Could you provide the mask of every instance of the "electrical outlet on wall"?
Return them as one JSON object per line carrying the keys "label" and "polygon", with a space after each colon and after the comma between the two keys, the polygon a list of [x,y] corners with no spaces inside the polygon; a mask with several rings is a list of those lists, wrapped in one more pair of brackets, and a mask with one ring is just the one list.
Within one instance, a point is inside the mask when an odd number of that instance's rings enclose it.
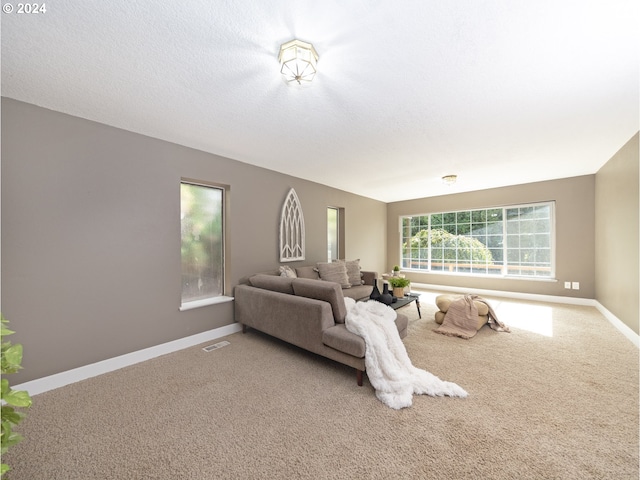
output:
{"label": "electrical outlet on wall", "polygon": [[571,282],[567,281],[565,282],[564,283],[564,288],[567,289],[571,289]]}
{"label": "electrical outlet on wall", "polygon": [[579,282],[572,282],[572,289],[577,290],[579,290],[580,286]]}

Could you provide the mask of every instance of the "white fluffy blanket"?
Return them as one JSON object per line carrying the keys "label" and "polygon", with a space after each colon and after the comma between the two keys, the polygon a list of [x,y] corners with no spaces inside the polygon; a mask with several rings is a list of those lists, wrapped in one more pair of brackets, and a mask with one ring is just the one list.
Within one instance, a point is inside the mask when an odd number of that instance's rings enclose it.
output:
{"label": "white fluffy blanket", "polygon": [[409,358],[405,347],[401,340],[395,322],[396,312],[391,308],[377,301],[357,302],[349,298],[345,298],[347,313],[345,323],[349,331],[364,338],[366,344],[365,357],[365,364],[368,378],[375,389],[377,398],[386,405],[395,409],[399,409],[411,406],[413,393],[437,396],[467,397],[467,392],[455,383],[443,381],[431,373],[413,366]]}

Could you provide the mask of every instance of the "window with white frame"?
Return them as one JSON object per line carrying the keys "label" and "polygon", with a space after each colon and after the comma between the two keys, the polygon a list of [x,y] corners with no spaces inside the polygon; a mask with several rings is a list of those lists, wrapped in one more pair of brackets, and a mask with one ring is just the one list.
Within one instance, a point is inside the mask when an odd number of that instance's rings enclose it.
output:
{"label": "window with white frame", "polygon": [[199,302],[224,295],[224,205],[225,189],[217,186],[181,181],[181,243],[182,287],[182,307],[190,303]]}
{"label": "window with white frame", "polygon": [[434,272],[443,272],[482,275],[555,278],[554,247],[554,201],[534,204],[427,214],[416,216],[404,216],[400,218],[401,226],[402,263],[404,269]]}
{"label": "window with white frame", "polygon": [[327,261],[330,262],[335,259],[340,258],[339,243],[339,236],[340,232],[339,225],[339,209],[334,207],[327,207],[327,239],[328,251],[327,253],[328,257]]}

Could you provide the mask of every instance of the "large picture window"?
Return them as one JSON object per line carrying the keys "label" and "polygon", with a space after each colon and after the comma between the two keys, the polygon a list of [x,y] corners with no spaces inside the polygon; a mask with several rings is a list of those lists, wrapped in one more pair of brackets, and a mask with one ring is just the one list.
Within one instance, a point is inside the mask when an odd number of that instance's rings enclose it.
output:
{"label": "large picture window", "polygon": [[439,213],[401,217],[402,268],[435,272],[445,272],[471,274],[553,278],[555,274],[554,267],[554,201],[536,204]]}
{"label": "large picture window", "polygon": [[181,182],[181,251],[182,273],[182,305],[200,301],[224,295],[224,234],[223,230],[224,194],[224,188],[186,182]]}

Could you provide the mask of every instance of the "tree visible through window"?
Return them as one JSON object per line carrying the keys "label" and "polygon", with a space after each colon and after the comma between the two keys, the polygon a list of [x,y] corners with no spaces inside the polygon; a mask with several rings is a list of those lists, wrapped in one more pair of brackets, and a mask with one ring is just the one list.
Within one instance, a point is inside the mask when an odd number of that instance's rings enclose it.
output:
{"label": "tree visible through window", "polygon": [[220,296],[224,294],[224,246],[223,223],[223,209],[224,189],[217,187],[181,182],[181,248],[182,270],[182,304],[199,300]]}
{"label": "tree visible through window", "polygon": [[402,266],[408,269],[475,274],[550,277],[555,275],[553,257],[553,201],[541,204],[429,214],[420,216],[401,217]]}

